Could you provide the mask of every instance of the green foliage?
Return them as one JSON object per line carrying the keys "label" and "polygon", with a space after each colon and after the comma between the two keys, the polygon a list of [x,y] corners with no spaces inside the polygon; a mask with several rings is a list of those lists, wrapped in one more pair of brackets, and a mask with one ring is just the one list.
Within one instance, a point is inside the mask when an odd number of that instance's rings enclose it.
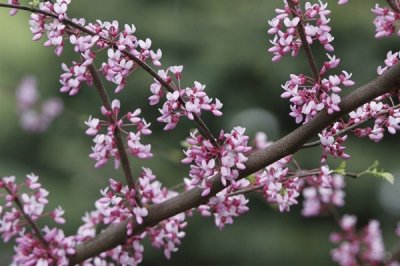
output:
{"label": "green foliage", "polygon": [[367,175],[371,175],[375,177],[380,178],[392,184],[394,183],[394,177],[391,173],[387,172],[386,173],[382,167],[380,170],[379,165],[379,161],[376,160],[376,161],[364,171],[358,174],[358,176]]}
{"label": "green foliage", "polygon": [[366,175],[371,175],[375,177],[383,179],[385,181],[389,182],[390,184],[394,184],[394,175],[388,172],[385,172],[383,168],[379,168],[379,161],[375,160],[373,164],[369,166],[366,170],[356,174],[346,171],[346,162],[344,161],[334,170],[333,171],[334,173],[339,174],[345,176],[358,177]]}

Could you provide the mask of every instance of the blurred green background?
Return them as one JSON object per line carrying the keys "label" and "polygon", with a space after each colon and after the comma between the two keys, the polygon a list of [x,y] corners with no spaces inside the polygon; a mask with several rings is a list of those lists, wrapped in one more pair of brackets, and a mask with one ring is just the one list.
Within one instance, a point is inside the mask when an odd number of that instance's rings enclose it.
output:
{"label": "blurred green background", "polygon": [[[164,66],[184,64],[183,83],[189,86],[196,80],[206,84],[209,96],[220,98],[224,105],[222,119],[206,115],[204,119],[215,133],[222,129],[229,130],[235,125],[245,126],[252,137],[256,131],[266,131],[270,139],[277,139],[298,126],[288,115],[289,103],[280,97],[282,84],[287,80],[290,73],[310,72],[302,54],[294,59],[287,57],[274,65],[266,49],[270,47],[267,20],[274,16],[274,8],[282,6],[282,1],[198,0],[177,0],[163,1],[125,0],[113,1],[87,0],[73,2],[70,7],[69,17],[84,17],[87,21],[116,19],[121,23],[135,24],[139,38],[151,38],[154,48],[162,48]],[[69,235],[75,232],[85,211],[92,209],[94,200],[99,197],[99,189],[104,187],[110,177],[122,179],[121,171],[114,171],[111,163],[103,169],[94,169],[94,162],[87,157],[93,140],[84,134],[84,122],[90,115],[99,116],[100,101],[94,90],[86,87],[75,97],[60,94],[58,81],[62,62],[68,63],[78,59],[71,51],[71,47],[66,47],[61,57],[55,57],[52,49],[44,48],[41,41],[32,43],[28,23],[28,14],[21,12],[15,17],[8,16],[8,10],[0,9],[0,176],[16,175],[21,182],[27,173],[35,172],[50,192],[50,207],[63,206],[66,211],[67,224],[63,227]],[[161,251],[146,247],[143,265],[332,265],[329,252],[332,247],[328,240],[329,233],[338,230],[331,217],[305,218],[300,216],[301,206],[296,207],[289,213],[281,214],[266,204],[261,197],[252,195],[251,210],[221,232],[214,225],[212,219],[202,218],[197,215],[189,219],[187,234],[179,251],[167,262]],[[376,1],[352,0],[348,6],[337,6],[337,1],[328,1],[332,10],[331,23],[336,55],[343,60],[339,68],[351,71],[358,86],[376,77],[376,67],[382,64],[387,51],[400,49],[397,37],[380,40],[374,39],[373,15],[370,10]],[[119,96],[124,112],[141,107],[143,114],[152,124],[153,135],[146,139],[152,146],[155,157],[152,161],[131,162],[137,175],[142,165],[150,167],[166,186],[176,185],[187,175],[188,167],[181,164],[182,152],[179,143],[195,125],[189,121],[183,121],[174,132],[164,132],[156,120],[158,109],[148,107],[149,85],[152,79],[141,69],[130,77],[128,85]],[[382,223],[387,249],[391,248],[397,240],[393,232],[400,215],[399,185],[390,186],[372,177],[364,177],[357,180],[347,179],[346,200],[348,204],[339,212],[357,214],[361,225],[374,217]],[[61,96],[67,111],[53,123],[48,131],[43,134],[26,133],[20,129],[16,112],[15,88],[25,75],[35,75],[38,79],[41,97]],[[383,167],[397,176],[400,174],[398,149],[400,144],[398,136],[388,136],[380,143],[350,138],[347,151],[353,156],[348,163],[349,169],[355,172],[364,170],[377,158]],[[316,148],[299,152],[296,158],[305,167],[318,167],[320,150]],[[12,247],[0,244],[0,265],[8,265],[12,253]],[[325,52],[318,46],[314,46],[318,63],[325,59]],[[115,85],[107,84],[111,95]],[[341,162],[332,160],[332,169]]]}

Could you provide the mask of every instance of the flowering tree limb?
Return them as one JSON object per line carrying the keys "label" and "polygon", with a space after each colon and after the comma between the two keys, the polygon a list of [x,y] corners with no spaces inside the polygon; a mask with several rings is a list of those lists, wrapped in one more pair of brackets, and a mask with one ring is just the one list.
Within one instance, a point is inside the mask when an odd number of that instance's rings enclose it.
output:
{"label": "flowering tree limb", "polygon": [[[221,229],[236,217],[249,210],[245,193],[258,189],[268,203],[277,205],[281,212],[287,211],[303,197],[303,216],[315,216],[330,212],[342,231],[331,234],[330,241],[340,245],[331,252],[332,259],[342,266],[364,264],[393,266],[393,260],[385,261],[384,247],[378,221],[372,220],[360,234],[356,228],[357,217],[353,215],[339,215],[335,208],[344,205],[345,175],[356,177],[368,173],[393,183],[394,176],[381,170],[377,162],[358,175],[346,171],[344,162],[335,171],[329,168],[328,157],[349,159],[350,155],[345,152],[346,132],[352,131],[356,137],[367,137],[376,142],[382,139],[386,130],[392,134],[400,131],[400,75],[399,52],[388,51],[385,65],[377,68],[379,77],[345,96],[341,95],[342,87],[353,86],[352,74],[344,70],[339,74],[330,74],[341,62],[333,53],[334,49],[329,17],[331,12],[323,1],[316,3],[305,2],[304,8],[298,0],[283,0],[284,7],[275,9],[276,17],[268,21],[271,47],[267,50],[273,54],[272,62],[278,62],[285,54],[297,55],[303,46],[312,74],[291,74],[289,79],[283,86],[282,98],[289,98],[291,115],[301,126],[274,143],[268,142],[266,134],[258,132],[251,146],[244,127],[236,126],[229,133],[222,130],[216,138],[200,117],[203,112],[210,112],[215,116],[221,116],[222,102],[208,96],[204,85],[197,81],[188,87],[181,86],[183,66],[169,66],[161,68],[162,49],[153,50],[150,38],[138,39],[135,25],[125,24],[122,30],[117,20],[88,22],[84,19],[68,18],[67,11],[71,0],[42,1],[34,0],[29,4],[33,7],[21,6],[18,0],[8,0],[8,5],[0,3],[0,7],[10,8],[10,14],[14,15],[20,10],[31,11],[30,28],[35,41],[47,36],[44,45],[53,47],[56,55],[61,55],[66,43],[70,43],[81,60],[62,65],[63,72],[60,76],[61,92],[74,96],[78,94],[84,83],[95,86],[102,102],[101,113],[104,119],[90,116],[85,123],[88,127],[85,133],[93,138],[92,153],[88,156],[96,161],[95,168],[103,167],[113,157],[115,169],[122,166],[127,185],[110,177],[108,186],[100,191],[101,196],[95,203],[95,210],[85,215],[76,235],[66,237],[61,229],[46,226],[40,229],[34,221],[49,214],[55,223],[65,223],[61,206],[48,214],[44,212],[48,193],[40,184],[36,175],[28,175],[25,183],[28,193],[22,192],[14,176],[0,178],[0,188],[8,193],[0,195],[6,204],[0,206],[0,234],[5,242],[14,237],[16,243],[13,263],[17,265],[33,264],[44,265],[106,264],[110,260],[122,265],[136,265],[143,260],[143,238],[148,237],[154,247],[163,249],[167,259],[177,250],[185,234],[186,216],[195,210],[204,216],[214,216],[216,225]],[[149,123],[141,115],[141,109],[122,113],[121,104],[117,97],[111,101],[102,82],[103,78],[116,85],[115,94],[123,90],[130,74],[141,67],[155,79],[150,85],[149,106],[162,103],[157,121],[165,124],[164,130],[173,130],[183,116],[196,122],[198,130],[191,132],[185,143],[183,163],[190,165],[188,177],[184,179],[185,192],[179,193],[171,188],[164,187],[149,168],[142,167],[140,175],[135,179],[129,164],[128,155],[140,159],[152,158],[151,144],[142,144],[142,138],[152,133]],[[398,1],[387,0],[389,7],[382,8],[377,4],[374,9],[377,38],[392,36],[397,31],[396,24],[400,19]],[[292,157],[299,149],[321,145],[322,151],[319,167],[307,171]],[[17,102],[26,113],[32,112],[37,99],[32,83],[24,82],[31,85],[17,92]],[[319,70],[311,49],[314,43],[324,46],[328,57]],[[108,52],[98,71],[93,64],[103,50]],[[308,140],[317,135],[320,141],[305,144]],[[97,235],[97,230],[100,225],[108,227]],[[362,125],[373,120],[373,127]],[[349,0],[339,0],[337,4],[346,4]],[[395,234],[400,236],[400,223]],[[57,108],[50,106],[50,113]]]}
{"label": "flowering tree limb", "polygon": [[[294,153],[300,149],[304,143],[323,129],[336,121],[358,107],[366,103],[383,94],[399,90],[400,74],[400,63],[377,78],[355,90],[344,98],[340,105],[340,111],[330,115],[325,111],[320,113],[312,120],[296,129],[265,149],[251,154],[246,164],[246,170],[240,172],[240,178],[243,178],[273,163],[286,156]],[[209,195],[205,197],[201,196],[202,190],[197,188],[184,192],[169,200],[159,204],[148,207],[149,214],[141,225],[134,225],[133,233],[139,234],[145,227],[150,227],[167,218],[196,207],[207,202],[208,199],[219,191],[223,189],[219,176],[212,177],[212,189]],[[118,225],[113,225],[106,229],[96,238],[84,244],[78,245],[76,254],[71,257],[70,264],[73,265],[93,256],[123,243],[127,238],[126,226],[128,222],[125,222]]]}

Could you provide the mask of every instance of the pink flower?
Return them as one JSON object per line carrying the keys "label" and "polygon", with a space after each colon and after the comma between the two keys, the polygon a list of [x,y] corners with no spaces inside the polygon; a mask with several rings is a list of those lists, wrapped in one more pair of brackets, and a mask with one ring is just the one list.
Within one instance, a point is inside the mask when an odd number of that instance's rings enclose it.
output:
{"label": "pink flower", "polygon": [[60,224],[64,224],[65,222],[65,218],[61,216],[63,216],[65,211],[60,206],[55,209],[55,210],[50,213],[52,214],[50,214],[52,218],[56,223]]}
{"label": "pink flower", "polygon": [[153,155],[151,152],[151,145],[144,145],[140,143],[141,138],[140,136],[140,132],[136,133],[130,132],[127,138],[127,142],[129,149],[129,153],[132,155],[141,159],[147,159],[152,157]]}
{"label": "pink flower", "polygon": [[343,144],[347,139],[347,135],[339,136],[335,136],[341,129],[341,123],[337,122],[330,127],[323,130],[322,133],[318,134],[320,138],[321,146],[322,146],[325,153],[331,155],[336,158],[348,159],[351,156],[344,152],[346,148]]}
{"label": "pink flower", "polygon": [[73,34],[71,34],[69,40],[70,38],[70,43],[75,46],[74,48],[75,52],[80,53],[85,53],[91,49],[96,43],[99,39],[99,36],[97,35],[93,36],[89,35],[83,36],[79,36],[79,37]]}
{"label": "pink flower", "polygon": [[41,39],[41,38],[45,32],[45,22],[46,16],[41,14],[35,13],[31,13],[29,24],[30,24],[30,29],[33,35],[32,40],[35,41]]}
{"label": "pink flower", "polygon": [[[103,134],[97,134],[93,140],[95,144],[92,148],[92,153],[88,156],[91,158],[97,161],[95,165],[96,168],[104,166],[107,162],[110,157],[113,157],[117,155],[118,153],[115,143],[113,140],[113,136],[111,131],[111,135],[109,132],[107,135]],[[115,166],[119,166],[119,157],[116,157],[115,160]]]}
{"label": "pink flower", "polygon": [[355,226],[357,218],[353,215],[344,215],[341,220],[340,224],[343,231],[339,233],[335,233],[331,234],[331,242],[341,245],[331,251],[332,259],[340,265],[342,266],[361,265],[379,265],[385,263],[385,251],[382,239],[381,231],[379,227],[379,222],[373,220],[369,222],[367,226],[364,227],[362,231],[357,232]]}
{"label": "pink flower", "polygon": [[47,35],[48,39],[49,40],[45,41],[44,46],[48,47],[51,46],[55,46],[55,55],[60,56],[63,50],[64,44],[63,37],[64,35],[65,25],[57,20],[55,20],[45,25],[44,26],[47,31]]}
{"label": "pink flower", "polygon": [[393,53],[391,52],[393,51],[389,51],[386,56],[388,57],[384,60],[385,65],[384,67],[380,66],[378,66],[377,71],[378,75],[381,75],[388,69],[399,62],[399,52]]}
{"label": "pink flower", "polygon": [[133,61],[129,59],[125,56],[118,50],[114,51],[111,47],[107,52],[108,56],[108,62],[102,64],[102,69],[103,73],[107,80],[112,82],[119,86],[115,90],[116,94],[121,91],[124,87],[126,82],[126,78],[133,72],[136,67]]}
{"label": "pink flower", "polygon": [[143,208],[137,207],[133,209],[133,213],[135,214],[136,220],[138,224],[142,224],[143,222],[143,218],[147,216],[148,214],[148,212],[146,208]]}
{"label": "pink flower", "polygon": [[[19,0],[8,0],[8,4],[17,5],[19,6],[20,4]],[[10,14],[12,16],[17,15],[15,14],[19,11],[17,10],[19,9],[14,8],[10,9],[9,15]]]}
{"label": "pink flower", "polygon": [[183,66],[181,65],[179,66],[172,66],[168,69],[176,76],[174,77],[178,80],[182,79],[181,78],[181,74],[183,70]]}
{"label": "pink flower", "polygon": [[86,120],[85,123],[89,128],[88,128],[85,133],[88,135],[96,135],[98,132],[100,128],[100,120],[96,118],[93,118],[90,116],[87,122]]}
{"label": "pink flower", "polygon": [[161,66],[161,62],[159,60],[161,59],[162,55],[162,53],[160,49],[158,49],[156,53],[154,51],[150,51],[150,55],[153,65],[157,66]]}
{"label": "pink flower", "polygon": [[60,89],[61,92],[68,93],[72,96],[77,94],[79,91],[81,86],[81,82],[84,81],[89,84],[93,83],[92,82],[92,77],[87,68],[93,61],[92,57],[88,56],[82,63],[73,62],[73,66],[69,67],[68,68],[66,64],[62,64],[62,69],[66,72],[60,75],[60,82],[62,86]]}
{"label": "pink flower", "polygon": [[54,2],[53,9],[56,14],[58,14],[58,18],[61,22],[66,16],[66,12],[68,7],[68,4],[70,4],[71,0],[57,0],[55,4]]}
{"label": "pink flower", "polygon": [[373,22],[376,28],[376,32],[375,37],[377,38],[388,37],[392,35],[393,35],[396,30],[395,24],[400,18],[400,14],[391,10],[389,7],[381,8],[377,3],[372,10],[372,11],[376,16],[376,17]]}

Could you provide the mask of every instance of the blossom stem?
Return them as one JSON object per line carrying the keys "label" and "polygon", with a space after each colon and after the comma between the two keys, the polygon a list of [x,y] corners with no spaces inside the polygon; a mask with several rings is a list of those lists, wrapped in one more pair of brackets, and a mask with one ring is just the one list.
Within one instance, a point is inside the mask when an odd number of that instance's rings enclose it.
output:
{"label": "blossom stem", "polygon": [[315,82],[319,82],[320,77],[319,73],[313,53],[309,44],[306,37],[305,30],[301,16],[299,16],[296,12],[296,6],[293,0],[288,0],[287,2],[292,12],[293,17],[299,17],[300,20],[296,27],[297,27],[297,31],[299,35],[300,39],[302,43],[302,46],[306,54],[307,59],[313,75]]}
{"label": "blossom stem", "polygon": [[[154,78],[161,84],[170,92],[174,92],[176,90],[149,66],[149,65],[138,58],[131,53],[125,50],[120,52],[132,60]],[[211,142],[214,147],[218,148],[219,145],[215,137],[211,131],[201,118],[197,114],[193,114],[194,120],[198,124],[198,128],[201,134]],[[26,6],[17,5],[0,3],[0,7],[10,8],[22,10],[27,11],[34,13],[39,13],[57,19],[59,19],[57,15],[49,12],[44,11],[39,9]],[[87,34],[92,36],[96,35],[96,33],[64,17],[60,22],[70,26],[79,30]],[[179,102],[185,107],[185,100],[179,95]],[[112,47],[115,49],[117,49],[116,45],[111,43]],[[110,41],[101,37],[99,38],[107,42]]]}

